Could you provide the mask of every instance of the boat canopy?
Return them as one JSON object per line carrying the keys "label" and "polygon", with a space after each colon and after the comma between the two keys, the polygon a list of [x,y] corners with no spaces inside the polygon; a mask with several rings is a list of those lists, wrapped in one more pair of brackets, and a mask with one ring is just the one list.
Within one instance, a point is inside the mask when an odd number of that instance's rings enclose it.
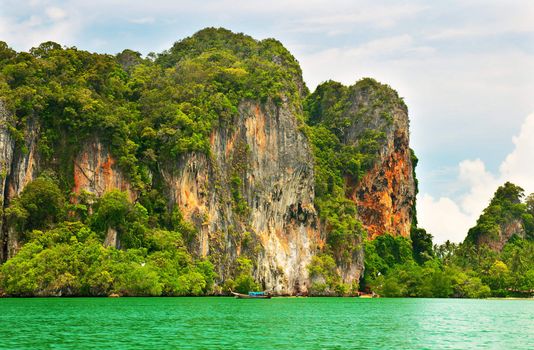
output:
{"label": "boat canopy", "polygon": [[264,295],[264,292],[249,292],[248,295],[251,296],[260,296]]}

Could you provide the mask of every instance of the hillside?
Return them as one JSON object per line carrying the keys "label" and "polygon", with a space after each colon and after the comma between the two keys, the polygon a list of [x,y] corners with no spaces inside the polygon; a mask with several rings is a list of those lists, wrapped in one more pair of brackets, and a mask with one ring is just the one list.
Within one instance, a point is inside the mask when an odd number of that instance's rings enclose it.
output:
{"label": "hillside", "polygon": [[368,78],[347,87],[332,81],[323,83],[311,94],[305,86],[299,64],[280,42],[273,39],[259,40],[223,29],[208,28],[175,43],[168,51],[145,58],[130,49],[114,56],[91,53],[49,42],[27,52],[15,52],[4,43],[0,43],[0,156],[2,215],[0,260],[5,262],[1,271],[3,290],[10,295],[194,295],[263,288],[277,294],[344,294],[356,291],[364,269],[364,241],[386,234],[408,238],[414,225],[416,184],[414,173],[416,159],[410,149],[407,106],[393,89]]}

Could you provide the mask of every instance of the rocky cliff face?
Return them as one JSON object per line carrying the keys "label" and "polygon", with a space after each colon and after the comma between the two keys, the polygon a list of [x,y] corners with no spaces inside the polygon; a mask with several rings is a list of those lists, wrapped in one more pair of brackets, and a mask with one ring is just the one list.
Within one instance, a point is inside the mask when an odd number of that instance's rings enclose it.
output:
{"label": "rocky cliff face", "polygon": [[[222,126],[213,131],[210,139],[211,155],[195,152],[183,156],[175,162],[168,162],[161,170],[170,207],[177,206],[186,220],[194,224],[199,233],[190,247],[199,256],[209,256],[217,267],[221,282],[234,275],[236,258],[243,255],[253,257],[255,278],[267,290],[280,294],[307,293],[310,283],[307,269],[312,257],[325,247],[327,229],[318,216],[314,204],[314,162],[307,139],[299,130],[296,110],[287,103],[277,106],[273,102],[263,103],[245,101],[240,104],[238,115],[232,126]],[[347,177],[348,197],[358,204],[360,218],[371,238],[384,233],[408,235],[411,223],[414,188],[408,140],[408,122],[406,110],[399,107],[392,112],[392,119],[385,120],[379,109],[369,112],[364,119],[359,119],[346,130],[343,143],[357,145],[362,134],[369,130],[385,130],[378,157],[372,169],[355,185]],[[84,191],[100,196],[112,189],[126,191],[133,202],[137,195],[105,145],[94,138],[84,143],[74,161],[73,192],[79,194]],[[0,150],[2,171],[5,175],[1,183],[5,206],[30,181],[35,178],[39,170],[39,159],[36,148],[39,127],[34,123],[29,123],[25,140],[27,152],[18,151],[5,126],[0,133]],[[349,284],[359,279],[363,269],[363,255],[358,250],[349,263],[337,267],[344,282]],[[17,233],[4,225],[3,236],[3,259],[10,258],[19,248]],[[370,107],[365,95],[360,95],[354,98],[354,108],[359,109]],[[119,246],[116,231],[109,230],[105,245]],[[3,110],[2,119],[9,116]]]}
{"label": "rocky cliff face", "polygon": [[[37,142],[39,131],[39,127],[35,118],[29,118],[25,129],[25,133],[20,147],[16,147],[15,141],[9,132],[7,125],[10,115],[0,100],[0,171],[2,175],[1,193],[0,198],[2,205],[2,209],[8,206],[11,199],[22,191],[25,186],[35,178],[39,170],[39,158],[37,150]],[[4,260],[14,255],[20,247],[19,238],[17,234],[12,228],[5,225],[2,211],[2,230],[1,234],[2,248],[1,258]]]}
{"label": "rocky cliff face", "polygon": [[[8,125],[10,115],[0,103],[0,196],[3,208],[44,170],[53,170],[60,175],[64,192],[89,192],[98,197],[113,189],[127,192],[131,201],[140,201],[151,190],[163,195],[169,214],[178,209],[185,220],[195,226],[196,234],[185,240],[194,256],[210,258],[216,268],[220,283],[235,277],[238,257],[248,257],[253,263],[254,278],[265,289],[278,294],[307,293],[310,288],[309,267],[316,255],[335,255],[335,274],[348,286],[358,281],[363,270],[363,236],[358,219],[371,237],[387,233],[408,236],[411,225],[415,188],[410,152],[407,109],[392,90],[376,83],[335,88],[343,93],[331,97],[333,124],[324,124],[337,143],[332,147],[332,157],[354,156],[358,170],[335,169],[337,178],[325,179],[323,198],[332,186],[337,186],[335,203],[324,210],[348,209],[337,219],[350,217],[351,225],[321,217],[316,193],[317,145],[311,142],[303,101],[307,94],[297,62],[278,42],[270,39],[261,42],[223,30],[208,29],[196,37],[185,40],[160,56],[156,62],[150,62],[127,84],[135,66],[128,66],[128,72],[121,71],[109,56],[94,58],[104,70],[86,81],[57,72],[61,79],[52,83],[56,88],[79,83],[76,94],[64,92],[48,106],[37,104],[35,110],[45,109],[47,113],[16,121],[22,135],[17,143]],[[18,234],[2,220],[0,262],[14,255],[20,246]],[[116,231],[109,228],[104,244],[121,248]],[[36,60],[44,60],[52,52],[63,55],[59,44],[57,48],[47,47]],[[334,248],[331,237],[335,224],[340,229],[334,233],[343,243]],[[68,139],[67,133],[81,126],[85,132]],[[57,148],[67,144],[77,144],[74,149],[63,152]],[[167,225],[162,216],[153,219],[156,227]],[[49,76],[36,78],[28,84],[42,83]],[[214,108],[205,108],[206,101],[213,96]],[[126,171],[119,166],[119,159],[131,167]],[[81,97],[65,103],[64,95]],[[90,65],[89,53],[78,53]],[[108,75],[114,77],[113,84],[106,85]],[[48,153],[40,156],[43,144]]]}
{"label": "rocky cliff face", "polygon": [[[124,173],[120,170],[110,152],[109,147],[105,145],[97,138],[93,138],[84,144],[81,150],[74,160],[73,169],[73,179],[74,185],[72,190],[74,194],[78,195],[84,192],[90,193],[99,197],[105,193],[112,190],[119,190],[127,193],[129,198],[132,202],[136,200],[137,195]],[[109,227],[107,233],[104,243],[105,246],[111,246],[116,248],[120,248],[120,242],[117,235],[117,231],[113,227]]]}
{"label": "rocky cliff face", "polygon": [[[14,145],[10,134],[7,127],[7,123],[9,115],[5,109],[3,104],[0,100],[0,169],[1,173],[0,186],[0,197],[2,206],[2,210],[5,206],[6,198],[6,190],[8,186],[7,178],[11,171],[11,167],[13,156],[13,151]],[[0,243],[1,247],[0,252],[0,261],[7,259],[7,236],[4,232],[3,223],[3,210],[2,212],[0,226],[2,228],[0,232]]]}
{"label": "rocky cliff face", "polygon": [[504,185],[499,187],[488,205],[478,219],[476,225],[469,230],[464,242],[467,244],[473,244],[478,247],[482,246],[486,246],[495,251],[501,251],[506,243],[515,235],[521,238],[532,238],[532,229],[534,222],[532,215],[532,209],[531,205],[521,202],[524,196],[524,190],[518,186],[507,181]]}
{"label": "rocky cliff face", "polygon": [[209,255],[216,260],[221,278],[232,276],[233,262],[238,255],[245,254],[253,257],[255,265],[255,277],[266,289],[282,294],[291,294],[307,291],[308,277],[307,267],[316,251],[323,244],[313,203],[314,197],[313,162],[311,153],[305,137],[298,129],[296,113],[287,103],[277,106],[273,103],[242,102],[239,107],[239,114],[233,128],[224,127],[216,129],[211,136],[211,159],[201,154],[193,154],[186,156],[163,173],[169,190],[171,203],[179,206],[186,219],[196,224],[199,231],[196,250],[203,256]]}
{"label": "rocky cliff face", "polygon": [[[162,168],[170,205],[179,207],[186,220],[194,223],[199,232],[193,247],[199,256],[210,256],[214,261],[221,279],[232,276],[236,258],[243,254],[254,257],[256,279],[268,290],[281,294],[306,293],[309,286],[308,267],[312,257],[324,247],[326,232],[322,228],[314,206],[314,181],[313,158],[306,138],[298,129],[296,112],[286,103],[281,106],[270,103],[243,102],[239,108],[239,114],[233,127],[221,127],[213,131],[211,138],[211,157],[200,153],[188,154]],[[408,140],[406,110],[399,109],[394,111],[393,123],[386,125],[386,136],[375,165],[355,187],[349,196],[358,204],[360,217],[371,237],[388,232],[405,236],[409,234],[413,193],[413,182]],[[74,193],[86,191],[99,196],[112,189],[127,191],[134,201],[137,196],[106,147],[97,138],[85,143],[74,162]],[[1,180],[5,203],[21,191],[25,184],[34,178],[38,169],[36,150],[37,127],[29,125],[26,141],[28,152],[16,152],[13,142],[5,127],[0,134],[0,148],[2,171],[7,175]],[[374,112],[368,121],[358,121],[347,130],[345,142],[355,144],[365,130],[383,127],[381,117]],[[349,283],[359,278],[363,264],[362,255],[358,253],[353,263],[339,269],[345,282]],[[5,259],[12,256],[19,246],[16,234],[7,228],[4,232]],[[117,245],[116,233],[112,230],[106,239],[108,245]]]}
{"label": "rocky cliff face", "polygon": [[491,249],[495,251],[502,251],[503,247],[510,239],[513,235],[517,235],[518,237],[525,238],[526,234],[524,224],[522,219],[512,219],[499,225],[498,229],[494,234],[482,235],[477,238],[476,244],[480,246],[485,245]]}
{"label": "rocky cliff face", "polygon": [[514,235],[523,238],[532,238],[532,230],[534,222],[532,218],[532,208],[528,203],[523,203],[524,194],[524,190],[520,187],[509,182],[507,182],[498,188],[489,204],[484,210],[478,219],[476,225],[470,229],[465,239],[464,243],[469,244],[473,244],[478,247],[486,246],[495,251],[501,251],[505,245]]}
{"label": "rocky cliff face", "polygon": [[[25,128],[24,140],[22,146],[17,146],[7,127],[9,114],[0,101],[0,171],[2,175],[0,184],[2,209],[7,207],[13,197],[19,195],[26,185],[37,177],[41,170],[37,146],[39,135],[39,126],[35,118],[30,119]],[[100,196],[106,192],[115,189],[127,192],[132,201],[136,200],[136,195],[122,171],[116,166],[116,162],[111,155],[107,146],[103,145],[98,139],[94,139],[84,144],[74,161],[73,183],[74,181],[73,193],[79,194],[84,191]],[[5,219],[2,213],[2,223],[1,238],[2,246],[0,260],[5,260],[13,256],[20,249],[20,240],[16,231],[5,223]],[[106,240],[110,245],[117,246],[117,239],[115,230],[111,230]]]}
{"label": "rocky cliff face", "polygon": [[317,165],[317,203],[327,236],[327,240],[344,284],[357,282],[363,271],[363,239],[366,234],[368,240],[385,234],[409,236],[414,212],[416,186],[413,172],[412,153],[409,147],[409,124],[407,108],[402,100],[392,88],[367,77],[348,87],[333,81],[325,82],[317,87],[316,91],[307,97],[304,103],[308,123],[310,127]]}
{"label": "rocky cliff face", "polygon": [[344,132],[344,144],[358,145],[363,135],[368,132],[379,131],[383,133],[381,137],[376,159],[371,169],[356,184],[348,177],[347,182],[353,189],[348,196],[357,203],[359,216],[371,239],[377,236],[387,233],[409,238],[416,192],[409,140],[409,121],[406,106],[397,102],[386,107],[373,105],[378,97],[366,90],[359,90],[352,96],[352,104],[349,111],[359,116],[351,126]]}
{"label": "rocky cliff face", "polygon": [[101,143],[99,139],[95,138],[85,143],[74,161],[74,166],[73,179],[74,183],[73,192],[78,194],[84,191],[92,193],[100,197],[106,192],[117,189],[128,193],[129,197],[134,202],[136,198],[136,194],[132,189],[128,179],[118,167],[107,146]]}

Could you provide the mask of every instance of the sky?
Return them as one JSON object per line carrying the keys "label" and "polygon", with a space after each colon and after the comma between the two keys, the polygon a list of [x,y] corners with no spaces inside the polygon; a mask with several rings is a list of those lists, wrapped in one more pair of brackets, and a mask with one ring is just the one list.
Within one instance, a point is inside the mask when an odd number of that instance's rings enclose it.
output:
{"label": "sky", "polygon": [[331,79],[350,85],[363,77],[372,77],[395,88],[408,104],[411,123],[411,144],[420,160],[417,171],[420,187],[417,203],[419,224],[433,234],[437,243],[446,241],[461,242],[500,184],[511,181],[523,187],[527,194],[534,191],[534,1],[502,0],[393,1],[389,0],[282,0],[260,1],[253,0],[189,1],[77,0],[67,1],[45,0],[0,0],[0,38],[17,51],[26,50],[48,40],[90,51],[115,54],[127,48],[146,54],[166,50],[175,42],[205,27],[223,27],[261,39],[273,37],[281,41],[300,62],[306,83],[312,91],[319,83]]}

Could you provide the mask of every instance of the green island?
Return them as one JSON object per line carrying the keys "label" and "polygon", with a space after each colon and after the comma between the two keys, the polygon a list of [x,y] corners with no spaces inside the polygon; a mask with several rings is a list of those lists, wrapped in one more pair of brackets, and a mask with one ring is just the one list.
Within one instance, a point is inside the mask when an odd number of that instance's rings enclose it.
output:
{"label": "green island", "polygon": [[[368,77],[348,86],[329,80],[310,93],[304,82],[298,61],[275,39],[258,40],[223,29],[208,28],[175,43],[169,50],[145,57],[130,49],[114,55],[92,53],[48,41],[26,52],[17,52],[0,42],[0,129],[2,186],[0,292],[1,296],[205,296],[273,289],[278,295],[356,296],[362,293],[391,297],[485,298],[490,297],[531,297],[534,290],[534,195],[525,196],[524,189],[508,182],[500,186],[463,243],[434,245],[432,235],[417,225],[415,167],[418,161],[408,144],[407,107],[395,90]],[[106,149],[108,162],[93,168],[80,160],[100,157],[87,151],[87,144]],[[259,180],[269,166],[267,158],[289,172]],[[280,253],[294,244],[304,253],[293,262],[293,253]],[[376,193],[382,193],[383,207],[377,207]],[[105,183],[103,190],[93,183]]]}

